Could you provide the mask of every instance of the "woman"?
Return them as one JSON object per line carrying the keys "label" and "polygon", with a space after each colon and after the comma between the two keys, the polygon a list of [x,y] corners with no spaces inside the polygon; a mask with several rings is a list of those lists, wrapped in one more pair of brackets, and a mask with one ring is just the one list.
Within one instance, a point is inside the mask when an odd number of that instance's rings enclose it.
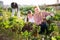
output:
{"label": "woman", "polygon": [[[46,15],[46,12],[43,13],[43,12],[40,11],[39,7],[35,7],[35,14],[34,14],[34,19],[36,24],[38,25],[41,26],[41,31],[38,33],[41,34],[45,32],[45,30],[47,31],[47,25],[46,26],[45,15]],[[45,14],[44,14],[45,13]]]}
{"label": "woman", "polygon": [[41,23],[43,19],[42,20],[43,17],[41,12],[40,11],[39,7],[37,5],[34,10],[35,11],[34,16],[35,23],[38,25],[41,24]]}

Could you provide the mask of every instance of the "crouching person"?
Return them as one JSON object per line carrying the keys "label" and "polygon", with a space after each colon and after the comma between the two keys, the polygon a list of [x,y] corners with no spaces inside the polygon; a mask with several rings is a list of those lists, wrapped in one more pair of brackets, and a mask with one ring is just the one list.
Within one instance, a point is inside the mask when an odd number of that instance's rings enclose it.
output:
{"label": "crouching person", "polygon": [[46,33],[47,35],[48,30],[47,27],[48,27],[47,24],[45,17],[46,13],[44,11],[44,14],[42,13],[39,7],[35,7],[34,12],[35,10],[34,16],[35,24],[39,26],[40,26],[41,31],[38,33],[41,34],[43,34],[42,36],[42,40],[44,40],[44,39],[43,35],[45,35],[42,33],[44,33],[46,29],[47,32]]}
{"label": "crouching person", "polygon": [[18,7],[18,4],[14,2],[11,3],[12,12],[12,16],[11,14],[12,18],[15,14],[15,11],[17,13],[17,17],[20,17],[20,11]]}

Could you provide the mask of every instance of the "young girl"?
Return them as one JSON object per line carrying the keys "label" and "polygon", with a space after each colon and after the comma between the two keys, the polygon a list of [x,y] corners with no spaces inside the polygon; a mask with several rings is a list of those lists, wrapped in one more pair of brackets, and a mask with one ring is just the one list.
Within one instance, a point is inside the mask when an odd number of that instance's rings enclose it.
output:
{"label": "young girl", "polygon": [[34,23],[34,21],[35,23],[34,18],[32,14],[32,12],[33,11],[29,10],[27,16],[27,22],[28,22]]}

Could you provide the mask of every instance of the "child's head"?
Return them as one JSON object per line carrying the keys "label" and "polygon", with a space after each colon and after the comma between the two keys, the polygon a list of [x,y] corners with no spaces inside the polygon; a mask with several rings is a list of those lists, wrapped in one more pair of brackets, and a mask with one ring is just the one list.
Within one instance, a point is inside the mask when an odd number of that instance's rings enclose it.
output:
{"label": "child's head", "polygon": [[28,14],[31,14],[33,12],[30,10],[29,9]]}

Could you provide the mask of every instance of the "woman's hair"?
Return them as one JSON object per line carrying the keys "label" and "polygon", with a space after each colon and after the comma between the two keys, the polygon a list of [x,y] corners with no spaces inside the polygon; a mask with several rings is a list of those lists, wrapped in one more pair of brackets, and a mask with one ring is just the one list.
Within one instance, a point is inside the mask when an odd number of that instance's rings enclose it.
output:
{"label": "woman's hair", "polygon": [[37,8],[37,6],[34,6],[34,8]]}
{"label": "woman's hair", "polygon": [[39,6],[35,6],[34,8],[38,8],[39,10],[40,12],[40,10]]}
{"label": "woman's hair", "polygon": [[40,12],[42,11],[40,10],[39,6],[35,6],[34,9],[34,11],[39,13]]}

